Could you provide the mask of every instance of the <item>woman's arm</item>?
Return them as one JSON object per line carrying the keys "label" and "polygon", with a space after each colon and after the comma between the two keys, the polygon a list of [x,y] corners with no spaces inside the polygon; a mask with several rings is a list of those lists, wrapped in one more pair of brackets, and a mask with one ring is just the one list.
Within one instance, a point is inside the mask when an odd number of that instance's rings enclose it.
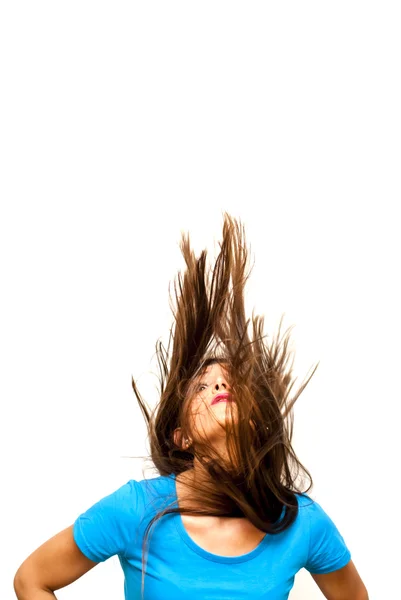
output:
{"label": "woman's arm", "polygon": [[348,564],[342,568],[326,574],[315,574],[311,573],[311,575],[327,600],[369,600],[368,593],[366,588],[352,560],[350,560]]}
{"label": "woman's arm", "polygon": [[48,540],[38,548],[21,564],[14,577],[14,589],[18,600],[55,600],[53,592],[72,583],[98,564],[85,556],[78,547],[73,537],[73,524]]}
{"label": "woman's arm", "polygon": [[34,588],[30,587],[22,589],[16,586],[14,582],[14,589],[18,600],[57,600],[57,599],[53,592],[45,590],[38,588]]}

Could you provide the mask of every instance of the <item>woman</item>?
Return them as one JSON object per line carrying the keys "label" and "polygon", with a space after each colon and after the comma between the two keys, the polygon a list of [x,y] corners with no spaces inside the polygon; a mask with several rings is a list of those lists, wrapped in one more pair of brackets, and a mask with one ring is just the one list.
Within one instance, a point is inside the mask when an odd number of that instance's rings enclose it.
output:
{"label": "woman", "polygon": [[[167,350],[158,341],[157,352],[160,370],[160,402],[151,416],[133,380],[133,388],[148,426],[152,460],[159,475],[153,479],[131,480],[83,512],[73,524],[46,542],[24,561],[15,576],[14,587],[19,600],[44,600],[55,597],[53,592],[73,582],[96,565],[117,554],[125,576],[125,600],[179,599],[184,598],[286,600],[293,585],[295,576],[302,567],[309,571],[326,598],[333,600],[367,600],[367,591],[351,559],[351,554],[337,528],[319,504],[306,495],[313,485],[311,476],[298,460],[292,448],[292,407],[316,370],[290,399],[293,383],[289,364],[288,333],[282,338],[280,334],[266,345],[262,317],[252,316],[252,335],[244,308],[247,255],[243,226],[225,213],[220,253],[211,272],[206,270],[206,250],[197,259],[190,248],[189,237],[183,235],[181,247],[186,263],[186,271],[175,286],[176,307]],[[303,491],[296,486],[295,479],[301,469],[307,475],[312,483]]]}

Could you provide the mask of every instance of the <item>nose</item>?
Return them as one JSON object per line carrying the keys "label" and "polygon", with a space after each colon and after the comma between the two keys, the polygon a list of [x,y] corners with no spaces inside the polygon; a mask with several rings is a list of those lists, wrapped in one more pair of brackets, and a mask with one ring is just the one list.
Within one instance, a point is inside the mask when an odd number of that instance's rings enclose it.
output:
{"label": "nose", "polygon": [[227,391],[228,386],[227,385],[223,378],[219,378],[219,380],[215,383],[213,393],[215,394],[218,392],[223,391],[221,392]]}

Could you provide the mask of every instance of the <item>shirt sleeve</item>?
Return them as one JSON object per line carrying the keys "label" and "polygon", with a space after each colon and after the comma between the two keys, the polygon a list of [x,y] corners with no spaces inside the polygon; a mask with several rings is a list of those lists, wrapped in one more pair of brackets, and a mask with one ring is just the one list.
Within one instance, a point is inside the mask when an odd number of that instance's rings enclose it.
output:
{"label": "shirt sleeve", "polygon": [[322,574],[331,572],[339,569],[345,566],[351,558],[351,554],[344,540],[333,521],[315,500],[309,508],[310,522],[309,550],[307,563],[305,567],[310,573],[317,574]]}
{"label": "shirt sleeve", "polygon": [[102,498],[76,518],[73,527],[74,539],[82,553],[95,562],[103,562],[113,555],[120,554],[124,556],[129,543],[133,540],[136,532],[138,497],[138,484],[135,480],[131,480],[112,493]]}

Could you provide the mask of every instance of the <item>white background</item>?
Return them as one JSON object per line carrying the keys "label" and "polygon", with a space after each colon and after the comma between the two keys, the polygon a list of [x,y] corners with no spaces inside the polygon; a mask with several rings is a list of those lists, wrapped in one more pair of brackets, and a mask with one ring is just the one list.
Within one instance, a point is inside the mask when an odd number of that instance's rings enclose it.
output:
{"label": "white background", "polygon": [[[318,370],[295,406],[294,449],[314,478],[313,495],[336,523],[373,600],[396,597],[399,590],[399,429],[396,413],[399,406],[400,272],[399,208],[400,196],[400,21],[397,2],[155,2],[2,2],[0,15],[1,89],[0,339],[2,571],[0,597],[13,598],[12,581],[17,568],[36,547],[73,522],[80,513],[130,479],[143,479],[144,462],[123,456],[148,454],[146,427],[130,386],[133,375],[151,406],[157,401],[155,344],[159,336],[166,340],[171,321],[167,287],[183,264],[178,244],[182,231],[190,231],[196,253],[207,247],[212,255],[221,236],[223,210],[242,220],[255,264],[248,287],[247,304],[266,316],[266,333],[275,333],[281,314],[286,328],[294,324],[295,370],[300,382],[313,364],[320,361]],[[123,598],[123,574],[115,556],[55,595],[62,600]],[[303,569],[297,576],[290,600],[324,598],[309,574]]]}

